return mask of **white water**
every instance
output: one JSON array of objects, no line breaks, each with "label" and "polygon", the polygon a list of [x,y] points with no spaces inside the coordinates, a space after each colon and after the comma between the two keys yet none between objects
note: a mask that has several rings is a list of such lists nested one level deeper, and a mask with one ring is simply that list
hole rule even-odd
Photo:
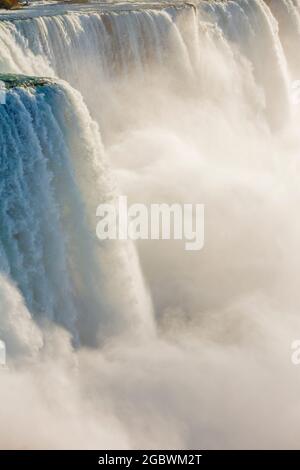
[{"label": "white water", "polygon": [[[94,214],[99,203],[113,201],[115,191],[110,179],[97,125],[92,121],[79,94],[62,85],[48,85],[39,87],[34,91],[16,88],[6,93],[6,106],[0,106],[1,134],[1,270],[16,283],[23,295],[30,313],[40,321],[54,321],[65,326],[73,335],[76,342],[81,341],[90,345],[111,332],[123,331],[129,323],[135,323],[135,330],[139,331],[139,323],[151,329],[150,308],[137,271],[137,263],[132,247],[125,245],[111,246],[97,242],[94,225]],[[115,264],[120,266],[118,270],[112,268]],[[109,294],[113,287],[116,291]]]},{"label": "white water", "polygon": [[[0,447],[177,448],[297,447],[299,430],[299,370],[290,363],[290,343],[300,335],[299,256],[299,164],[298,109],[290,100],[292,79],[297,79],[298,3],[282,0],[282,9],[271,12],[262,0],[237,0],[229,2],[199,2],[198,7],[130,7],[127,12],[115,7],[81,7],[67,15],[58,8],[55,15],[42,16],[42,8],[30,19],[19,13],[0,22],[0,71],[61,77],[81,92],[94,119],[98,121],[104,144],[103,150],[99,132],[79,94],[63,83],[26,91],[18,88],[9,93],[9,108],[0,106],[3,171],[8,171],[2,189],[11,184],[1,200],[1,268],[6,277],[1,283],[3,306],[0,333],[8,343],[12,367],[0,387],[1,423],[9,422],[12,432],[8,435],[0,424]],[[195,254],[185,252],[179,242],[144,242],[137,245],[138,261],[131,246],[112,245],[103,250],[94,238],[95,207],[104,200],[115,197],[117,191],[127,194],[132,202],[198,202],[206,204],[205,250]],[[67,331],[99,349],[71,348]],[[140,268],[150,289],[157,335],[153,335],[151,312]],[[127,336],[128,329],[138,334]]]},{"label": "white water", "polygon": [[280,20],[280,35],[284,48],[290,70],[290,72],[295,80],[299,79],[300,61],[298,51],[298,45],[300,34],[300,5],[298,0],[286,0],[279,2],[272,0],[269,3],[271,10],[276,17],[279,22]]}]

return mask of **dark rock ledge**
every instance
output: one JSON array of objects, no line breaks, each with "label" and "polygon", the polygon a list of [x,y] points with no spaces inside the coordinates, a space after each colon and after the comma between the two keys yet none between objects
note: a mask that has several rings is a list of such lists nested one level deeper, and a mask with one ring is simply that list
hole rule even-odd
[{"label": "dark rock ledge", "polygon": [[45,78],[27,76],[23,75],[9,74],[0,74],[0,89],[4,87],[8,90],[15,87],[22,87],[27,88],[31,87],[44,86],[52,84],[53,82],[51,79]]}]

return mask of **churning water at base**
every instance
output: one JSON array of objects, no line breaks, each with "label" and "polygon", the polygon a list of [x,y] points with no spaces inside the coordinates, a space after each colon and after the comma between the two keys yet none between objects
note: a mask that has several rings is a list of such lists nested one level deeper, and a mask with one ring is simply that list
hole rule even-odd
[{"label": "churning water at base", "polygon": [[[0,16],[0,72],[50,77],[43,79],[2,75],[7,88],[6,104],[0,106],[0,271],[0,338],[7,342],[10,371],[0,376],[0,447],[7,448],[279,448],[299,446],[299,371],[290,361],[290,343],[300,335],[299,244],[300,163],[299,112],[293,81],[298,79],[298,62],[300,5],[297,0],[234,0],[229,2],[199,1],[195,6],[178,4],[72,6],[67,14],[64,6],[39,7]],[[205,247],[198,253],[186,253],[176,241],[144,241],[134,246],[124,242],[100,243],[96,238],[96,208],[101,202],[114,201],[120,192],[136,203],[205,203]]]}]

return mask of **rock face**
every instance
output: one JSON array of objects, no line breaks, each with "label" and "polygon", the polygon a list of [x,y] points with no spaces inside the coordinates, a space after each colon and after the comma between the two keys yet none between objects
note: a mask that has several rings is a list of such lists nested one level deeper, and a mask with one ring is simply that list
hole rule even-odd
[{"label": "rock face", "polygon": [[15,9],[20,8],[20,4],[19,4],[18,0],[0,0],[0,8],[9,9]]}]

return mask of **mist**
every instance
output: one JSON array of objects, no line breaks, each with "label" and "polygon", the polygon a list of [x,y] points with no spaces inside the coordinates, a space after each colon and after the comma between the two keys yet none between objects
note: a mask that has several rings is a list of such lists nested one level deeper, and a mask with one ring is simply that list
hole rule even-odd
[{"label": "mist", "polygon": [[[50,76],[57,84],[62,104],[48,100],[42,107],[51,110],[63,135],[66,183],[59,187],[58,208],[68,202],[71,214],[61,211],[54,237],[46,230],[45,240],[52,240],[53,254],[59,245],[65,264],[45,272],[45,301],[41,309],[41,298],[30,304],[31,293],[40,292],[37,279],[23,287],[9,261],[10,249],[1,265],[0,299],[0,336],[8,346],[8,368],[0,372],[0,447],[4,449],[150,449],[270,449],[297,448],[300,429],[300,370],[291,362],[291,343],[300,337],[299,244],[300,165],[299,104],[292,99],[293,83],[300,69],[295,56],[299,44],[300,10],[298,2],[280,0],[281,10],[273,6],[280,1],[238,0],[231,2],[199,2],[195,8],[140,9],[106,16],[103,25],[100,13],[76,13],[14,21],[7,28],[0,23],[0,40],[7,48],[0,52],[0,71]],[[97,203],[116,198],[119,193],[127,196],[130,203],[197,203],[205,205],[205,247],[199,252],[184,251],[184,241],[145,240],[132,244],[114,243],[104,247],[95,240]],[[59,52],[59,37],[65,27],[69,50]],[[49,129],[49,123],[41,110],[40,129]],[[49,304],[49,292],[55,299],[59,292],[61,302]],[[57,287],[57,276],[68,288]],[[49,32],[45,43],[41,30]],[[68,115],[68,124],[64,130],[64,115]]]}]

